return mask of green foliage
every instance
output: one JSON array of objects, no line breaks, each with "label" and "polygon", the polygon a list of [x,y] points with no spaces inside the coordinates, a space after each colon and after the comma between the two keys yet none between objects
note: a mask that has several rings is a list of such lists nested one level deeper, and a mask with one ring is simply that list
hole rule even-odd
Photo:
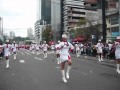
[{"label": "green foliage", "polygon": [[[90,40],[91,39],[91,35],[97,35],[98,38],[98,33],[100,33],[100,29],[99,31],[100,25],[99,24],[97,25],[93,25],[92,21],[93,22],[94,21],[86,20],[85,18],[81,18],[79,21],[78,27],[80,28],[77,28],[75,33],[76,37],[81,36],[83,36],[87,39],[85,40]],[[86,24],[90,25],[86,27]]]},{"label": "green foliage", "polygon": [[51,40],[53,40],[53,34],[50,26],[46,26],[46,28],[47,29],[43,30],[42,37],[44,41],[49,42]]},{"label": "green foliage", "polygon": [[27,37],[15,37],[13,40],[13,41],[20,42],[20,41],[31,40]]}]

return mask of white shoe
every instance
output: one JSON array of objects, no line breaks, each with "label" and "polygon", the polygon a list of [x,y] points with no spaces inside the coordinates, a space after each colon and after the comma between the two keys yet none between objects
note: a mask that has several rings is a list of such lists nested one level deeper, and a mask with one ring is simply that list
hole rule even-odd
[{"label": "white shoe", "polygon": [[9,65],[6,65],[6,69],[9,68]]},{"label": "white shoe", "polygon": [[66,73],[66,78],[69,79],[69,73]]},{"label": "white shoe", "polygon": [[103,61],[103,59],[100,60]]},{"label": "white shoe", "polygon": [[66,83],[67,83],[67,81],[63,76],[62,78],[63,82]]},{"label": "white shoe", "polygon": [[120,70],[116,70],[117,73],[120,74]]}]

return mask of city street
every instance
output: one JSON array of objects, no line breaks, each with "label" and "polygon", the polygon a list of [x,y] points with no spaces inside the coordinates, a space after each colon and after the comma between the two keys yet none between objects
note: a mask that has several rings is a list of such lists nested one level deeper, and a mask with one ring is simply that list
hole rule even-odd
[{"label": "city street", "polygon": [[116,73],[116,65],[114,61],[112,60],[104,59],[104,62],[98,62],[96,57],[86,57],[82,56],[78,58],[74,54],[70,55],[72,56],[72,68],[70,72],[70,78],[68,81],[68,83],[63,83],[62,78],[61,80],[62,74],[61,76],[60,68],[56,61],[56,58],[53,62],[53,58],[56,56],[50,52],[48,52],[48,58],[44,59],[43,56],[42,52],[38,55],[32,53],[32,52],[25,50],[19,50],[17,54],[17,59],[15,60],[13,60],[13,55],[10,56],[10,68],[8,69],[5,68],[5,61],[4,59],[0,59],[0,90],[120,90],[120,75]]}]

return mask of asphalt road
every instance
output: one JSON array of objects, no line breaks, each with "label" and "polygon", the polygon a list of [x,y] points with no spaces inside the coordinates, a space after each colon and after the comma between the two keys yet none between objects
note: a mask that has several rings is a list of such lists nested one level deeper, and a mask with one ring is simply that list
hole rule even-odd
[{"label": "asphalt road", "polygon": [[72,55],[72,68],[70,72],[70,78],[66,84],[62,82],[61,76],[62,77],[60,70],[60,66],[58,65],[57,64],[56,59],[53,63],[53,58],[56,56],[50,52],[48,52],[48,58],[46,59],[43,58],[43,54],[41,53],[38,55],[32,53],[32,52],[25,50],[19,50],[17,54],[17,59],[15,60],[13,60],[13,55],[10,56],[10,68],[8,69],[5,68],[5,59],[0,59],[0,90],[120,90],[120,75],[116,73],[116,66],[114,61],[112,60],[110,60],[104,59],[104,62],[98,62],[96,58],[94,57],[89,57],[85,58],[84,56],[77,58],[76,55]]}]

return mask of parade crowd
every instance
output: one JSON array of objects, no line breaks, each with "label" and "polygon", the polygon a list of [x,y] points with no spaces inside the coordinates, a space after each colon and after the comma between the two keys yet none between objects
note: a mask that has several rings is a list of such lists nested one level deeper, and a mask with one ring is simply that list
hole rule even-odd
[{"label": "parade crowd", "polygon": [[[101,39],[100,41],[99,39],[97,44],[94,44],[90,42],[85,43],[79,42],[68,42],[67,39],[67,35],[65,34],[62,35],[62,40],[57,42],[58,43],[53,43],[50,45],[45,41],[41,44],[37,43],[33,43],[29,45],[21,45],[17,44],[14,40],[12,44],[9,43],[9,40],[6,40],[6,43],[2,45],[1,43],[0,48],[0,56],[1,58],[5,57],[6,61],[6,68],[9,68],[9,58],[10,54],[13,54],[14,56],[14,58],[12,59],[16,60],[17,58],[17,50],[25,48],[23,49],[25,49],[29,50],[37,55],[40,53],[38,52],[43,52],[44,58],[47,58],[47,51],[51,51],[53,54],[57,54],[56,55],[57,64],[60,64],[62,76],[62,79],[64,83],[67,83],[67,79],[69,79],[70,78],[69,73],[71,68],[72,62],[72,56],[71,58],[70,54],[75,54],[78,58],[82,55],[96,57],[98,58],[98,62],[103,62],[105,58],[114,59],[117,63],[117,67],[116,71],[119,75],[120,73],[120,42],[118,41],[117,40],[112,43],[110,42],[106,43],[102,43]],[[65,73],[65,63],[68,63],[67,70]]]}]

